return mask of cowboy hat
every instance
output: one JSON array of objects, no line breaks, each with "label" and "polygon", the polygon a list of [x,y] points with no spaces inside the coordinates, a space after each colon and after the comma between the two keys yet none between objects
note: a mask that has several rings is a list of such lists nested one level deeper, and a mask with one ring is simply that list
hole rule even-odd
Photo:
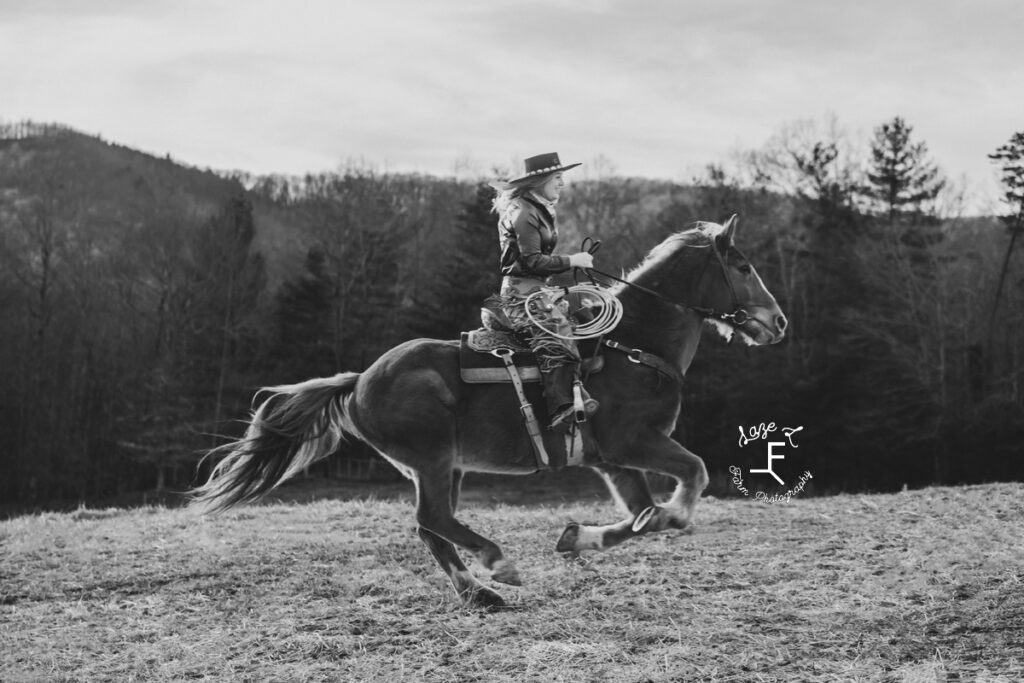
[{"label": "cowboy hat", "polygon": [[572,169],[582,164],[580,163],[563,165],[560,161],[557,153],[545,153],[524,159],[524,172],[520,176],[507,180],[499,180],[489,183],[495,188],[501,190],[511,189],[520,183],[557,172]]}]

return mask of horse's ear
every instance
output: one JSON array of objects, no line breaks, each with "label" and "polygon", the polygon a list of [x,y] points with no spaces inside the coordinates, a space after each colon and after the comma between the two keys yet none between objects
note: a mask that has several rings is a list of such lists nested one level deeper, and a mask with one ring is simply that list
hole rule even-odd
[{"label": "horse's ear", "polygon": [[738,214],[734,213],[728,220],[725,225],[725,229],[724,231],[728,238],[730,243],[734,242],[734,237],[736,229],[737,224],[737,220]]},{"label": "horse's ear", "polygon": [[736,221],[738,214],[733,214],[724,225],[722,231],[716,239],[717,246],[723,251],[733,244],[736,227]]}]

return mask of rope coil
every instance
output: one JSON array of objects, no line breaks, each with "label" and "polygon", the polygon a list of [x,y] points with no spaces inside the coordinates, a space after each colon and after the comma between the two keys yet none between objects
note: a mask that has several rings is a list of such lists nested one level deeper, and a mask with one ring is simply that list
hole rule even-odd
[{"label": "rope coil", "polygon": [[600,337],[616,327],[621,320],[623,313],[622,305],[618,298],[608,289],[592,285],[578,284],[567,288],[567,293],[577,295],[583,307],[595,312],[593,319],[573,326],[572,334],[564,335],[552,330],[543,324],[545,321],[534,315],[533,309],[537,304],[542,310],[546,303],[545,299],[552,290],[540,290],[528,296],[525,302],[525,310],[530,322],[548,335],[561,339],[576,341]]}]

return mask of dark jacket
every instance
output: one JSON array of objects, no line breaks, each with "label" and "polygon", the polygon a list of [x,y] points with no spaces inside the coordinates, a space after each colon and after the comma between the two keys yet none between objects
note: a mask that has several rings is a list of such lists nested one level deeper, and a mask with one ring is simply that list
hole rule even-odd
[{"label": "dark jacket", "polygon": [[546,208],[531,197],[525,195],[517,199],[519,210],[508,211],[499,221],[499,235],[501,250],[501,275],[542,278],[567,271],[570,267],[568,256],[552,255],[557,242],[558,235],[555,219]]}]

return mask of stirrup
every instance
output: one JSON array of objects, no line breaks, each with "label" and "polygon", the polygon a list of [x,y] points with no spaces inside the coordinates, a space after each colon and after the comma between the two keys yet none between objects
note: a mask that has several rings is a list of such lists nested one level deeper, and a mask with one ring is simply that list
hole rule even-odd
[{"label": "stirrup", "polygon": [[574,407],[571,405],[559,411],[555,416],[552,417],[549,425],[549,429],[553,429],[569,422],[574,421],[575,415]]},{"label": "stirrup", "polygon": [[570,422],[577,423],[584,422],[586,418],[593,415],[598,409],[600,404],[597,400],[589,398],[584,401],[582,414],[584,419],[580,419],[580,415],[574,405],[570,405],[563,409],[551,419],[549,429],[553,429],[566,423]]},{"label": "stirrup", "polygon": [[599,402],[590,397],[589,393],[583,388],[582,382],[576,381],[573,387],[573,393],[574,397],[573,408],[575,412],[575,422],[580,423],[585,422],[587,418],[593,415],[597,410],[599,406]]}]

